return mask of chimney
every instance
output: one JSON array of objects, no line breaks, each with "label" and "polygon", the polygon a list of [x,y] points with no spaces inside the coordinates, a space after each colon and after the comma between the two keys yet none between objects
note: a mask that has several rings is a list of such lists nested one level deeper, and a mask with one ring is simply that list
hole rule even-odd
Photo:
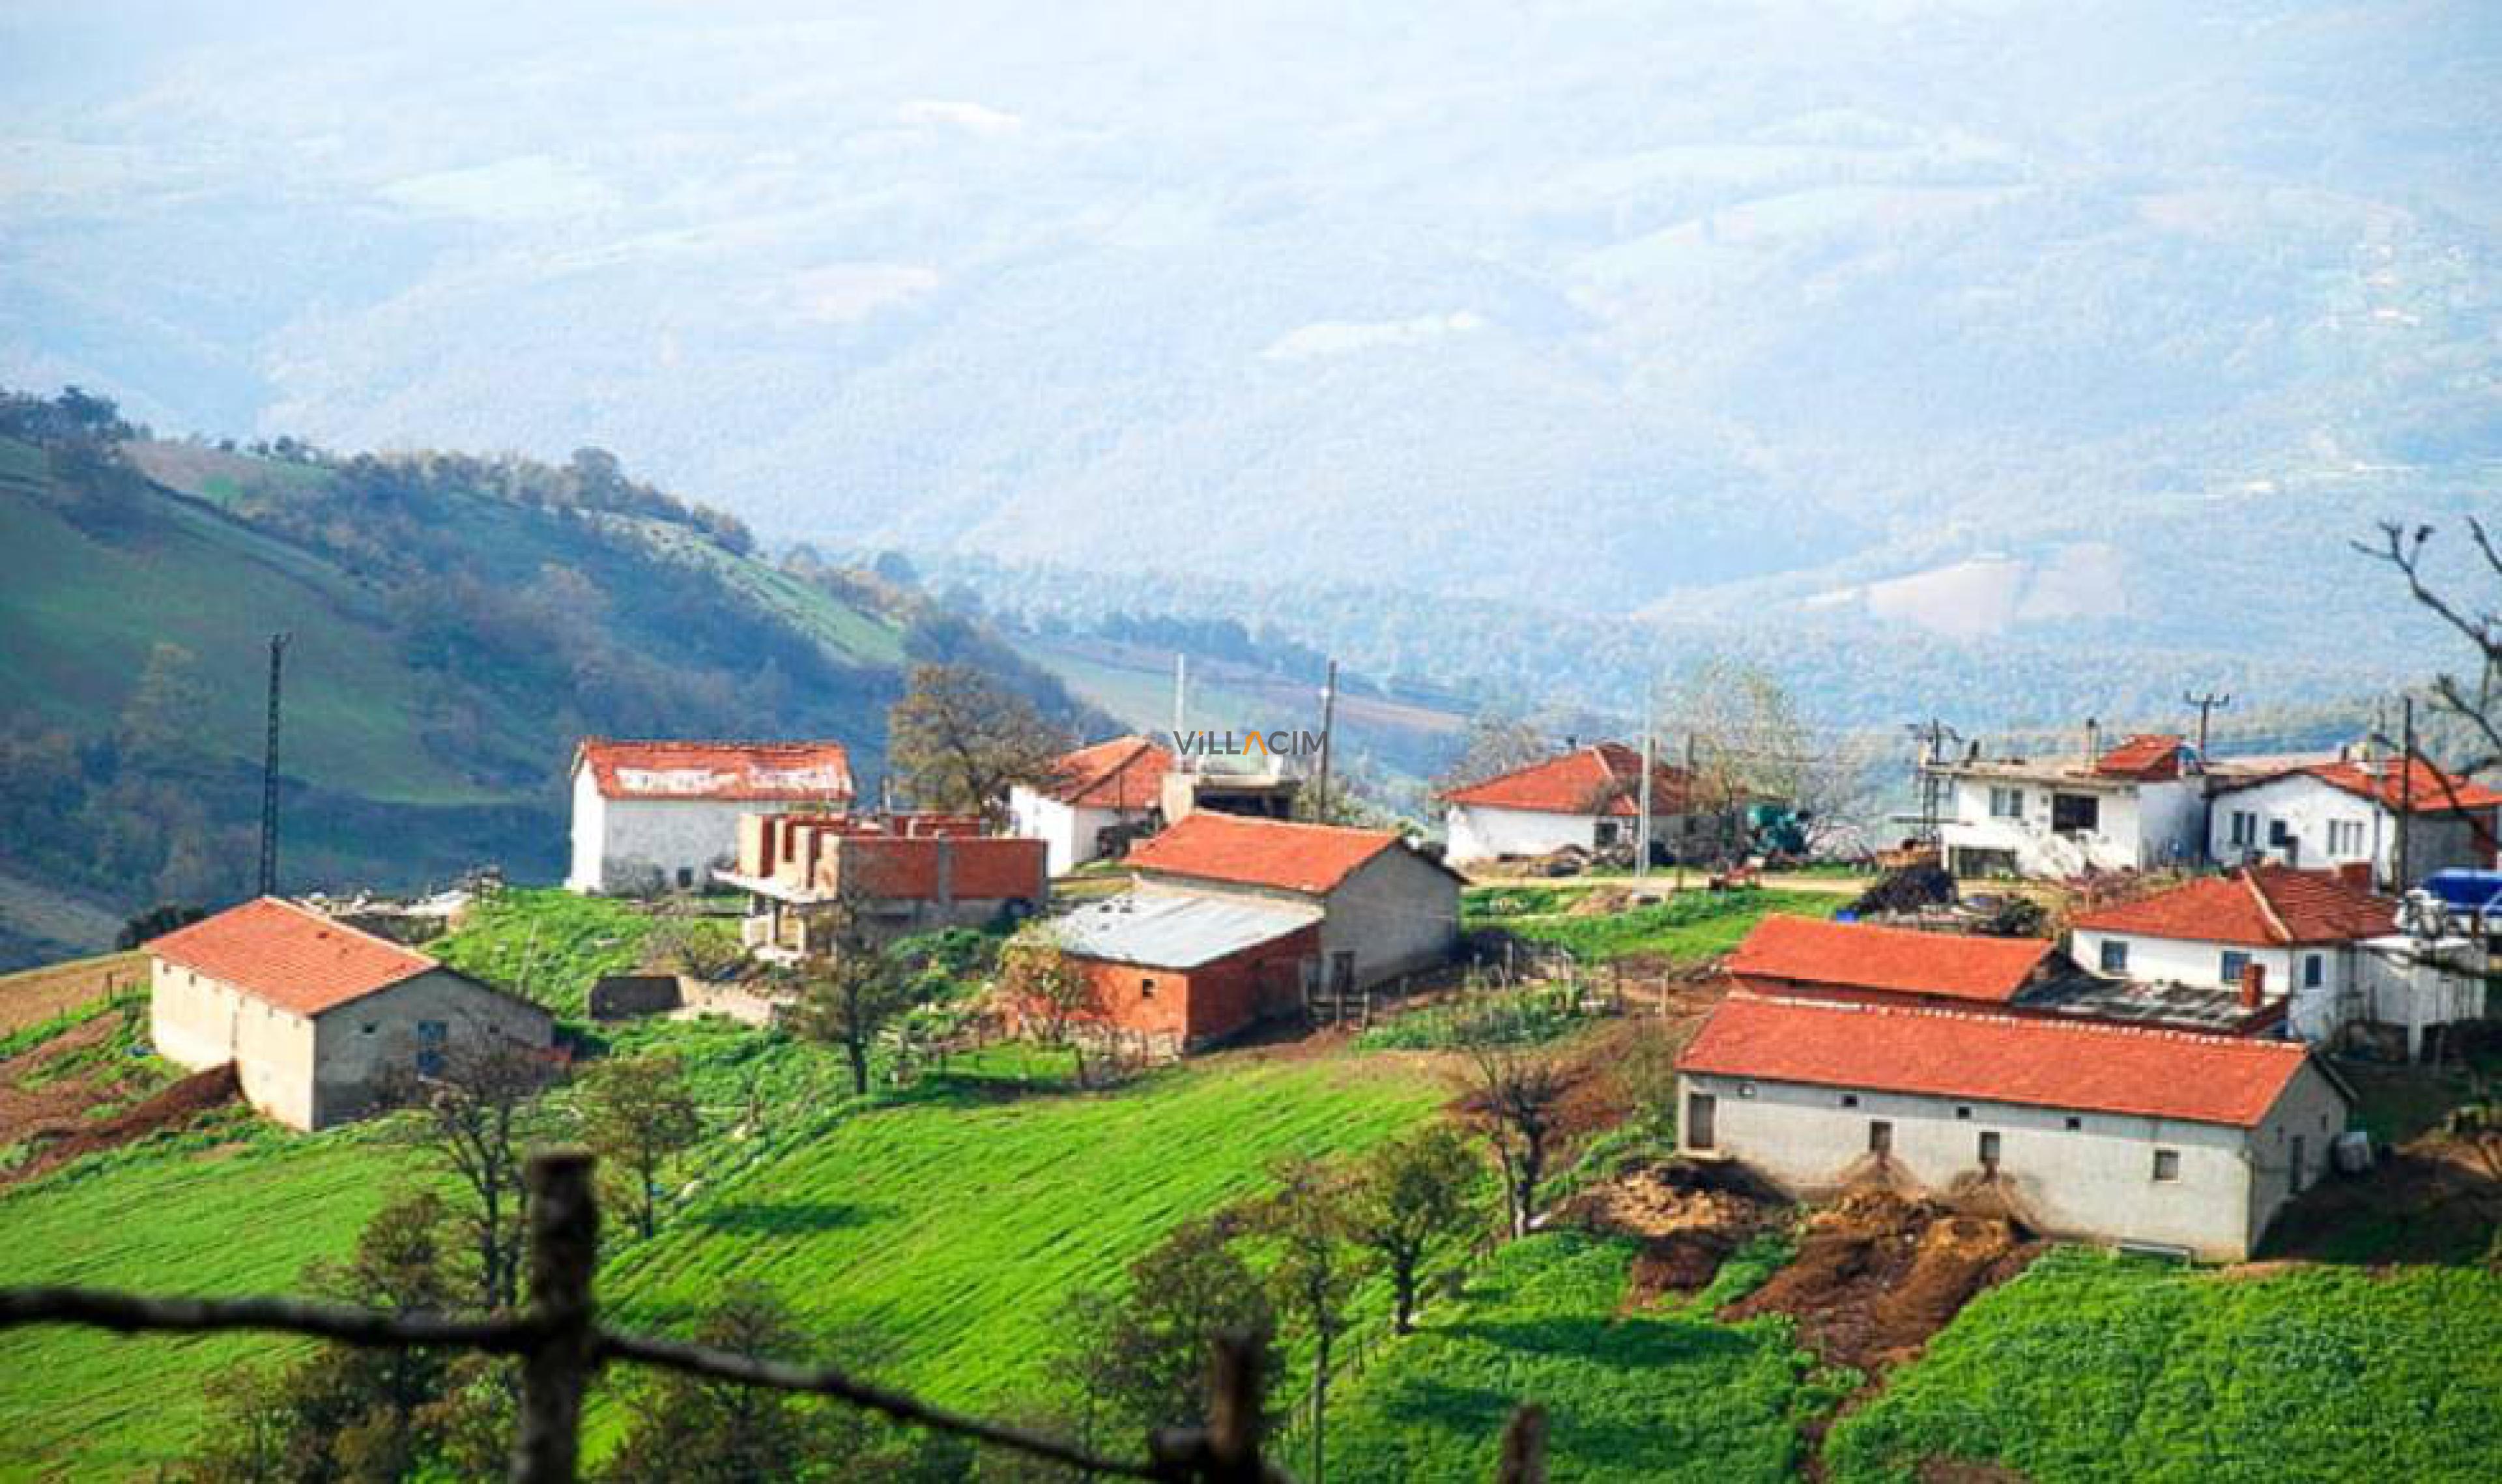
[{"label": "chimney", "polygon": [[2335,869],[2335,874],[2343,884],[2368,892],[2376,889],[2373,864],[2368,860],[2340,863]]},{"label": "chimney", "polygon": [[2263,1005],[2265,995],[2265,966],[2252,961],[2243,967],[2240,983],[2240,1005],[2247,1010],[2256,1010]]}]

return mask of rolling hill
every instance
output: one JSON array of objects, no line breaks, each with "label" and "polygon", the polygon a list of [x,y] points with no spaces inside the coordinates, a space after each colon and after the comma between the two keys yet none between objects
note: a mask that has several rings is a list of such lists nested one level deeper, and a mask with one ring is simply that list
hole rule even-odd
[{"label": "rolling hill", "polygon": [[26,959],[60,929],[6,918],[11,901],[73,894],[109,909],[230,897],[249,887],[256,846],[267,635],[288,631],[283,766],[287,887],[414,885],[492,861],[524,880],[555,875],[564,847],[563,765],[578,735],[834,735],[850,742],[862,774],[881,769],[884,715],[913,658],[968,658],[1005,674],[1064,721],[1094,715],[983,631],[866,574],[758,557],[738,523],[670,499],[591,456],[565,467],[435,455],[340,458],[290,446],[261,454],[147,439],[103,409],[10,396],[0,418],[0,858],[1,955]]}]

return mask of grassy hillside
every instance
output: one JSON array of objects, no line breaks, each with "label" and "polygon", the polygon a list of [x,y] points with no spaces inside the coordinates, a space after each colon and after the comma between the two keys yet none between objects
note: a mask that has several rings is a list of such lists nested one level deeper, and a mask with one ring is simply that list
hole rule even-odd
[{"label": "grassy hillside", "polygon": [[587,452],[565,466],[428,453],[347,457],[287,444],[258,453],[147,440],[97,400],[0,394],[0,855],[13,873],[124,910],[160,900],[220,901],[247,889],[254,857],[268,634],[288,631],[284,759],[287,887],[414,885],[491,860],[524,880],[556,873],[564,848],[563,766],[580,735],[840,736],[864,775],[880,768],[885,714],[914,658],[965,658],[1002,675],[1062,721],[1093,720],[1065,690],[993,638],[908,591],[810,561],[767,561],[738,523],[628,479],[607,457]]},{"label": "grassy hillside", "polygon": [[2502,1454],[2502,1276],[2467,1268],[2305,1269],[2247,1277],[2064,1249],[1973,1304],[1872,1402],[1835,1427],[1826,1452],[1833,1478],[1852,1484],[1911,1480],[1924,1458],[2002,1464],[2039,1484],[2097,1484],[2101,1481],[2316,1479],[2491,1480]]},{"label": "grassy hillside", "polygon": [[[1332,1478],[1396,1484],[1487,1476],[1506,1419],[1522,1400],[1548,1409],[1550,1466],[1558,1478],[1593,1481],[1690,1480],[1712,1484],[1788,1480],[1801,1448],[1798,1425],[1833,1406],[1849,1382],[1822,1371],[1775,1320],[1722,1325],[1708,1318],[1712,1304],[1737,1295],[1725,1284],[1689,1308],[1627,1309],[1627,1280],[1639,1249],[1634,1242],[1557,1231],[1506,1247],[1471,1281],[1461,1304],[1429,1317],[1416,1334],[1395,1344],[1341,1388],[1335,1410]],[[1763,1266],[1732,1261],[1732,1279]]]},{"label": "grassy hillside", "polygon": [[[784,1039],[705,1028],[651,1028],[640,1035],[690,1055],[716,1133],[702,1152],[703,1188],[652,1245],[616,1248],[600,1288],[625,1323],[674,1327],[732,1273],[769,1283],[826,1332],[868,1340],[877,1373],[961,1404],[998,1403],[1038,1383],[1055,1305],[1072,1287],[1110,1280],[1127,1259],[1179,1221],[1259,1188],[1276,1155],[1358,1148],[1426,1116],[1447,1095],[1406,1058],[1212,1059],[1111,1093],[1018,1095],[1016,1058],[874,1110],[844,1112],[827,1054]],[[296,1137],[241,1125],[224,1132],[132,1149],[0,1194],[0,1267],[9,1282],[71,1282],[215,1294],[291,1289],[307,1260],[342,1256],[387,1191],[417,1168],[384,1125]],[[201,1420],[200,1382],[240,1358],[271,1353],[259,1339],[125,1340],[56,1328],[0,1336],[0,1476],[128,1477],[179,1453]],[[728,1132],[748,1074],[762,1072],[776,1112],[762,1143]]]}]

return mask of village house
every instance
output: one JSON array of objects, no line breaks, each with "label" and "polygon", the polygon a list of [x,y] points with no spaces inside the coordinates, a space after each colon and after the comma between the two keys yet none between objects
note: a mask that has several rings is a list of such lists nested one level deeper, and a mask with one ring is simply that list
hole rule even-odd
[{"label": "village house", "polygon": [[1940,827],[1946,867],[1960,876],[2007,875],[2062,880],[2097,870],[2140,870],[2199,860],[2206,845],[2207,814],[2202,764],[2196,750],[2175,735],[2140,735],[2105,751],[2090,728],[2084,754],[2036,759],[1984,758],[1975,749],[1958,758],[1924,760],[1923,771],[1949,786],[1951,802]]},{"label": "village house", "polygon": [[2404,889],[2444,868],[2488,868],[2495,864],[2497,809],[2502,807],[2502,793],[2453,775],[2418,759],[2404,766],[2393,759],[2337,759],[2234,777],[2215,789],[2209,828],[2212,859],[2224,863],[2261,862],[2307,868],[2368,866],[2373,882],[2386,889]]},{"label": "village house", "polygon": [[[1447,860],[1462,864],[1511,857],[1540,857],[1568,848],[1592,853],[1634,844],[1640,835],[1642,760],[1638,750],[1612,741],[1572,750],[1545,760],[1444,792]],[[1651,809],[1653,841],[1672,848],[1680,840],[1692,791],[1684,770],[1655,761],[1652,771]]]},{"label": "village house", "polygon": [[2242,991],[2254,999],[2285,1005],[2290,1032],[2306,1041],[2326,1042],[2350,1026],[2378,1025],[2403,1029],[2408,1057],[2419,1055],[2426,1029],[2481,1015],[2485,992],[2473,945],[2463,937],[2418,938],[2400,929],[2400,903],[2345,875],[2261,865],[2192,880],[2144,897],[2088,911],[2073,923],[2072,952],[2079,962],[2108,977]]},{"label": "village house", "polygon": [[1771,914],[1761,920],[1724,964],[1733,986],[1757,995],[1937,1008],[1979,1008],[2012,1014],[2243,1034],[2271,1033],[2283,1018],[2283,1005],[2233,987],[2109,977],[2088,972],[2050,939],[1969,934]]},{"label": "village house", "polygon": [[1166,776],[1174,770],[1173,754],[1146,737],[1131,735],[1078,749],[1058,759],[1048,779],[1039,785],[1016,784],[1009,793],[1009,814],[1014,833],[1045,842],[1049,871],[1056,876],[1125,848],[1129,840],[1152,830],[1162,820],[1161,808]]},{"label": "village house", "polygon": [[1322,915],[1316,994],[1350,992],[1438,965],[1450,958],[1458,944],[1460,877],[1421,854],[1395,831],[1358,829],[1200,812],[1133,850],[1129,860],[1142,893],[1208,895],[1315,907]]},{"label": "village house", "polygon": [[1680,1145],[1690,1157],[1737,1159],[1801,1198],[1821,1199],[1865,1179],[1953,1195],[1985,1188],[2041,1233],[2177,1251],[2214,1262],[2248,1258],[2282,1205],[2329,1171],[2332,1141],[2346,1130],[2353,1099],[2340,1080],[2299,1042],[1992,1014],[1738,995],[1720,1003],[1679,1058]]},{"label": "village house", "polygon": [[739,818],[761,806],[840,812],[851,804],[854,789],[846,749],[834,741],[778,742],[630,741],[587,738],[577,748],[571,766],[572,819],[568,889],[580,893],[633,893],[704,887],[714,866],[727,862],[734,851]]},{"label": "village house", "polygon": [[1261,1021],[1299,1013],[1322,952],[1322,909],[1310,904],[1192,893],[1136,891],[1079,907],[1054,924],[1059,944],[1089,989],[1078,1020],[1089,1027],[1128,1033],[1156,1055],[1170,1056],[1195,1051],[1235,1036]]},{"label": "village house", "polygon": [[733,867],[715,872],[715,880],[750,895],[742,936],[750,949],[765,957],[802,957],[829,951],[846,914],[879,934],[898,935],[947,927],[978,927],[1035,910],[1047,897],[1046,846],[1041,840],[988,835],[979,817],[936,814],[856,816],[751,814],[738,821]]},{"label": "village house", "polygon": [[364,1114],[394,1076],[432,1074],[463,1051],[501,1042],[543,1051],[553,1046],[553,1021],[547,1010],[456,972],[424,954],[338,923],[292,902],[265,896],[153,939],[146,947],[152,962],[151,1035],[157,1053],[194,1071],[233,1062],[246,1099],[270,1118],[303,1131],[321,1129]]}]

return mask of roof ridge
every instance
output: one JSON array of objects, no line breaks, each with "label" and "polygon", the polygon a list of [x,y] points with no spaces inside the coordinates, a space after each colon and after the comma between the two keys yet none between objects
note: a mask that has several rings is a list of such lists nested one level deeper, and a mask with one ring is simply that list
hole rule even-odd
[{"label": "roof ridge", "polygon": [[2310,1054],[2307,1044],[2297,1041],[2190,1029],[2177,1027],[1994,1013],[1985,1010],[1842,1000],[1734,991],[1727,998],[1769,1004],[1910,1019],[1923,1018],[1975,1023],[2024,1030],[2170,1040],[2221,1047],[2245,1048],[2272,1055]]},{"label": "roof ridge", "polygon": [[2289,944],[2295,941],[2295,935],[2271,897],[2262,879],[2256,871],[2246,869],[2243,873],[2244,886],[2251,896],[2270,931],[2279,943]]}]

